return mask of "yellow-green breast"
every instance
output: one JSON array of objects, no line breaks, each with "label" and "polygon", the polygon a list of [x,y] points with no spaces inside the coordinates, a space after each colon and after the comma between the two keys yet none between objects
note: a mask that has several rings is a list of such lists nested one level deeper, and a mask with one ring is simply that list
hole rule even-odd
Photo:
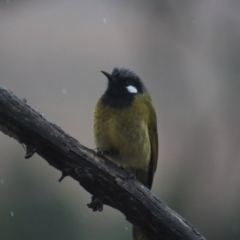
[{"label": "yellow-green breast", "polygon": [[136,96],[130,106],[122,108],[116,108],[104,105],[101,98],[99,100],[95,108],[94,115],[94,133],[95,143],[102,151],[107,152],[107,157],[114,162],[125,168],[134,168],[146,171],[148,170],[151,152],[150,139],[149,140],[148,126],[149,118],[147,105],[142,100],[142,96]]}]

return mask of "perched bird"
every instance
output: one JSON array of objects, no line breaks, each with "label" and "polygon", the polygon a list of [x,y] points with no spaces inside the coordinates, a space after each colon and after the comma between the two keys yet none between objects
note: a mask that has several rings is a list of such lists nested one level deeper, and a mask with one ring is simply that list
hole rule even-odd
[{"label": "perched bird", "polygon": [[[107,158],[123,168],[136,171],[136,176],[138,180],[150,189],[152,185],[154,174],[156,170],[158,157],[158,146],[157,123],[155,111],[151,101],[150,95],[144,84],[138,76],[130,70],[122,68],[123,69],[114,68],[111,74],[101,71],[108,78],[108,84],[107,89],[97,102],[94,112],[94,136],[96,147],[104,153]],[[147,240],[148,238],[144,236],[142,232],[135,226],[133,228],[133,236],[134,240]]]}]

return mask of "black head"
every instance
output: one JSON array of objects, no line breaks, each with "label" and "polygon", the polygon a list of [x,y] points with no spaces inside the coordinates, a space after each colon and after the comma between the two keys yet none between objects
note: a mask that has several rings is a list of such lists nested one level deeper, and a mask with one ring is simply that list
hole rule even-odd
[{"label": "black head", "polygon": [[102,72],[108,79],[108,86],[106,91],[104,95],[103,96],[102,100],[104,104],[109,106],[121,108],[124,107],[131,105],[131,104],[134,99],[135,95],[137,95],[142,94],[145,90],[145,89],[144,85],[138,76],[133,72],[127,69],[121,68],[123,69],[114,68],[111,74],[108,73],[103,71]]}]

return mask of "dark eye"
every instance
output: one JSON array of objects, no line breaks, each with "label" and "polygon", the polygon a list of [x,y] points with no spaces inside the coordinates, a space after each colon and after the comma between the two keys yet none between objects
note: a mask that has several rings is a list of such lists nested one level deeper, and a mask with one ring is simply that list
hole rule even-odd
[{"label": "dark eye", "polygon": [[127,80],[125,83],[125,86],[129,86],[130,84]]}]

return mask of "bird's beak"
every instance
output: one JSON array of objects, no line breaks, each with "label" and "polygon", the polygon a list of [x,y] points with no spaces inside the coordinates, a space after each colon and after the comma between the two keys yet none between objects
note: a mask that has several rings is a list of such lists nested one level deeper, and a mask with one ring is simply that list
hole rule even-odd
[{"label": "bird's beak", "polygon": [[104,71],[101,71],[108,79],[110,81],[114,79],[112,75]]}]

